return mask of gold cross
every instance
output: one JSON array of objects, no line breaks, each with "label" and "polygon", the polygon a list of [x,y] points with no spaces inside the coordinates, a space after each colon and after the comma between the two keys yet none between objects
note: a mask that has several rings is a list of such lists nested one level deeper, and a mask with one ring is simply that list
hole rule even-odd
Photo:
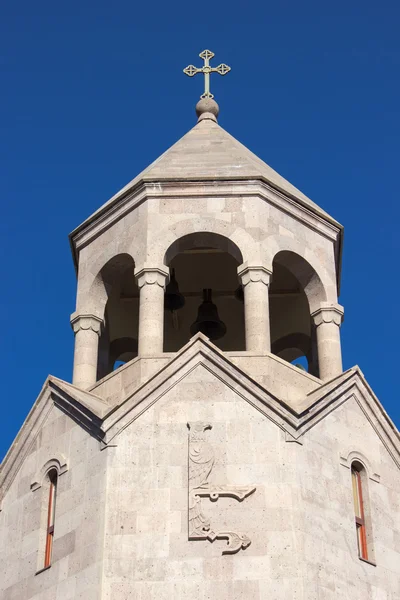
[{"label": "gold cross", "polygon": [[214,53],[208,50],[203,50],[199,55],[204,61],[204,66],[201,68],[197,68],[193,65],[189,65],[182,71],[188,76],[192,77],[198,73],[203,73],[204,75],[205,90],[201,97],[202,98],[213,98],[214,96],[210,92],[210,74],[213,72],[217,72],[221,75],[226,75],[231,69],[227,64],[222,63],[217,67],[214,68],[210,66],[209,61],[215,56]]}]

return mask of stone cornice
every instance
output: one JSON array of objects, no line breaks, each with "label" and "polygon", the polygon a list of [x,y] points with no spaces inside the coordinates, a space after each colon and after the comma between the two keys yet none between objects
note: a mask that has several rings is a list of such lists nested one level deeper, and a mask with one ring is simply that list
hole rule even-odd
[{"label": "stone cornice", "polygon": [[142,180],[132,188],[124,189],[122,193],[115,196],[73,231],[69,237],[75,265],[77,270],[79,251],[131,211],[135,209],[145,201],[152,198],[172,198],[183,197],[204,198],[217,196],[232,197],[258,197],[273,204],[313,230],[328,238],[334,243],[338,277],[338,288],[340,281],[340,271],[342,244],[343,226],[322,211],[314,210],[299,199],[291,196],[274,187],[269,182],[261,179],[206,179],[198,181],[178,180],[148,181]]},{"label": "stone cornice", "polygon": [[341,305],[337,304],[322,303],[320,308],[311,313],[311,317],[312,317],[316,326],[317,327],[323,323],[333,323],[339,327],[343,321],[344,310]]}]

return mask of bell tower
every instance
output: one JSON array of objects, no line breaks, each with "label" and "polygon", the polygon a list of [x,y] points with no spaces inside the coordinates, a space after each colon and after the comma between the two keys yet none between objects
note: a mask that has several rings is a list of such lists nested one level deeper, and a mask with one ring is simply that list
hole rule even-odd
[{"label": "bell tower", "polygon": [[215,72],[224,75],[231,69],[226,65],[209,66],[214,53],[203,51],[203,68],[190,65],[183,70],[191,77],[201,72],[205,79],[205,91],[196,107],[198,124],[70,235],[78,276],[77,308],[71,319],[75,336],[74,385],[89,389],[120,365],[134,359],[147,365],[169,356],[184,346],[195,333],[201,332],[251,374],[259,377],[262,362],[291,379],[296,369],[314,378],[327,380],[341,373],[340,327],[344,311],[338,303],[342,230],[340,224],[219,126],[217,120],[219,108],[210,91],[210,75]]}]

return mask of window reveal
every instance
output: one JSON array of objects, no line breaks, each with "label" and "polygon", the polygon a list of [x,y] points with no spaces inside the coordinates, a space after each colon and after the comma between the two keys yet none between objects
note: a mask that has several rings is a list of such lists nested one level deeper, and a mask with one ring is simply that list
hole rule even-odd
[{"label": "window reveal", "polygon": [[359,557],[368,561],[368,553],[366,529],[364,509],[362,477],[360,470],[353,466],[351,471],[352,475],[353,498],[355,515],[355,519]]},{"label": "window reveal", "polygon": [[56,497],[57,481],[57,473],[54,471],[49,473],[49,495],[48,500],[47,523],[46,535],[45,556],[44,568],[51,566],[51,559],[53,543],[54,534],[55,512]]}]

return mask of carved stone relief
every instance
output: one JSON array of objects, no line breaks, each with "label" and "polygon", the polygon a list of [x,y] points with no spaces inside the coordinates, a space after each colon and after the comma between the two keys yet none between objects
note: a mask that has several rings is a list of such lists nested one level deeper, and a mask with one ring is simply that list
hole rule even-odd
[{"label": "carved stone relief", "polygon": [[241,502],[256,490],[256,486],[236,485],[222,485],[209,483],[208,479],[214,465],[215,457],[213,448],[207,440],[206,431],[212,429],[212,424],[203,422],[188,423],[189,433],[188,502],[188,534],[189,540],[208,540],[212,542],[217,539],[227,539],[227,547],[221,554],[234,554],[242,548],[246,549],[251,543],[249,537],[244,534],[233,531],[216,531],[212,528],[210,520],[203,512],[202,497],[209,497],[211,501],[216,501],[222,496],[234,498]]}]

